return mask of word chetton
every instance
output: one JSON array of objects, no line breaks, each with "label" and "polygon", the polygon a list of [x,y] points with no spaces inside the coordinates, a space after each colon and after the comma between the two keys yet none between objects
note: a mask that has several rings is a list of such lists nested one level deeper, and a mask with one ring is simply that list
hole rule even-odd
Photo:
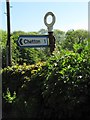
[{"label": "word chetton", "polygon": [[27,36],[21,35],[23,36],[19,36],[18,43],[20,47],[44,47],[49,45],[48,40],[48,36],[46,35],[42,35],[44,36],[40,35],[36,36],[34,35],[30,36],[29,34],[28,36],[26,35]]}]

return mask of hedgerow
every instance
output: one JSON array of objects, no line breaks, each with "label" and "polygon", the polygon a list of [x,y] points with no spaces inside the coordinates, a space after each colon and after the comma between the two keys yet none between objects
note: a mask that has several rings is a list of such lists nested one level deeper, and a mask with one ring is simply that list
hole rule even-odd
[{"label": "hedgerow", "polygon": [[89,103],[90,99],[90,59],[89,52],[87,48],[86,48],[80,53],[66,50],[61,53],[57,51],[45,62],[40,62],[34,65],[28,65],[28,66],[25,64],[21,65],[17,65],[3,69],[2,73],[3,77],[3,117],[10,118],[38,118],[42,119],[46,118],[61,119],[72,119],[74,120],[82,118],[86,120],[86,119],[90,119],[90,107]]}]

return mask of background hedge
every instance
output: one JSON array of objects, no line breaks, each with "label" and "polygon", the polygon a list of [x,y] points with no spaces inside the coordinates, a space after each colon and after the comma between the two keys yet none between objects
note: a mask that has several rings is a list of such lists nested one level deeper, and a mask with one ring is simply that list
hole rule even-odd
[{"label": "background hedge", "polygon": [[48,118],[59,119],[63,119],[67,120],[68,119],[72,119],[74,120],[83,118],[84,120],[88,119],[89,120],[90,118],[90,103],[89,105],[90,99],[90,59],[89,52],[87,47],[85,47],[80,54],[76,51],[71,51],[67,50],[61,51],[57,51],[45,62],[40,62],[36,64],[32,65],[27,65],[25,64],[21,65],[17,65],[10,67],[5,68],[2,70],[3,82],[3,118],[37,118],[41,119],[45,118],[50,119]]}]

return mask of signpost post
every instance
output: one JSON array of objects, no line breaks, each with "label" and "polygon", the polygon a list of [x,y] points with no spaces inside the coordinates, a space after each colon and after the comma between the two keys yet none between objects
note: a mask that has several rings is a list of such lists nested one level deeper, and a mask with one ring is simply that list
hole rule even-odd
[{"label": "signpost post", "polygon": [[[49,42],[50,50],[51,54],[52,54],[55,48],[55,36],[54,38],[53,33],[52,29],[53,31],[53,26],[55,22],[55,17],[53,13],[52,12],[48,12],[48,14],[47,12],[44,18],[44,22],[47,27],[48,31]],[[47,22],[47,18],[50,14],[52,17],[52,21],[49,25]]]},{"label": "signpost post", "polygon": [[[53,33],[52,29],[53,31],[53,26],[55,22],[55,17],[53,13],[52,12],[48,12],[48,14],[47,12],[44,18],[44,22],[48,29],[48,35],[20,35],[18,39],[18,45],[23,48],[24,46],[24,48],[27,47],[32,47],[30,48],[35,47],[48,47],[49,45],[50,49],[51,55],[55,48],[55,36],[54,38]],[[52,21],[49,25],[47,22],[47,18],[50,14],[52,17]]]}]

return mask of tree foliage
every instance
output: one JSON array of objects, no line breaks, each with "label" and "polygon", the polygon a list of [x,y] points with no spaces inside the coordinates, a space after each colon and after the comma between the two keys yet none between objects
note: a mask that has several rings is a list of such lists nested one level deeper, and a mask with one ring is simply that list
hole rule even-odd
[{"label": "tree foliage", "polygon": [[67,31],[65,35],[65,39],[62,44],[64,44],[61,46],[65,49],[73,50],[73,46],[75,43],[80,44],[80,43],[84,43],[85,40],[87,40],[88,34],[89,33],[85,30],[79,30],[73,31],[75,30],[71,30]]},{"label": "tree foliage", "polygon": [[56,38],[56,48],[52,55],[50,55],[49,50],[49,48],[27,48],[21,49],[17,44],[18,36],[23,34],[27,35],[34,34],[32,35],[39,34],[46,34],[47,30],[42,29],[38,32],[30,32],[26,33],[22,31],[17,31],[13,32],[11,36],[12,46],[12,51],[13,65],[10,67],[6,67],[5,69],[5,64],[6,58],[3,56],[6,56],[5,52],[6,52],[6,31],[0,31],[1,36],[1,32],[3,33],[2,40],[0,43],[1,46],[2,44],[3,60],[3,65],[4,69],[2,69],[3,85],[3,118],[32,118],[45,119],[43,118],[50,119],[66,119],[64,120],[71,119],[75,120],[78,119],[90,119],[90,107],[89,103],[90,99],[90,57],[89,50],[87,44],[87,31],[83,30],[72,30],[65,32],[58,30],[54,30],[54,34]]}]

